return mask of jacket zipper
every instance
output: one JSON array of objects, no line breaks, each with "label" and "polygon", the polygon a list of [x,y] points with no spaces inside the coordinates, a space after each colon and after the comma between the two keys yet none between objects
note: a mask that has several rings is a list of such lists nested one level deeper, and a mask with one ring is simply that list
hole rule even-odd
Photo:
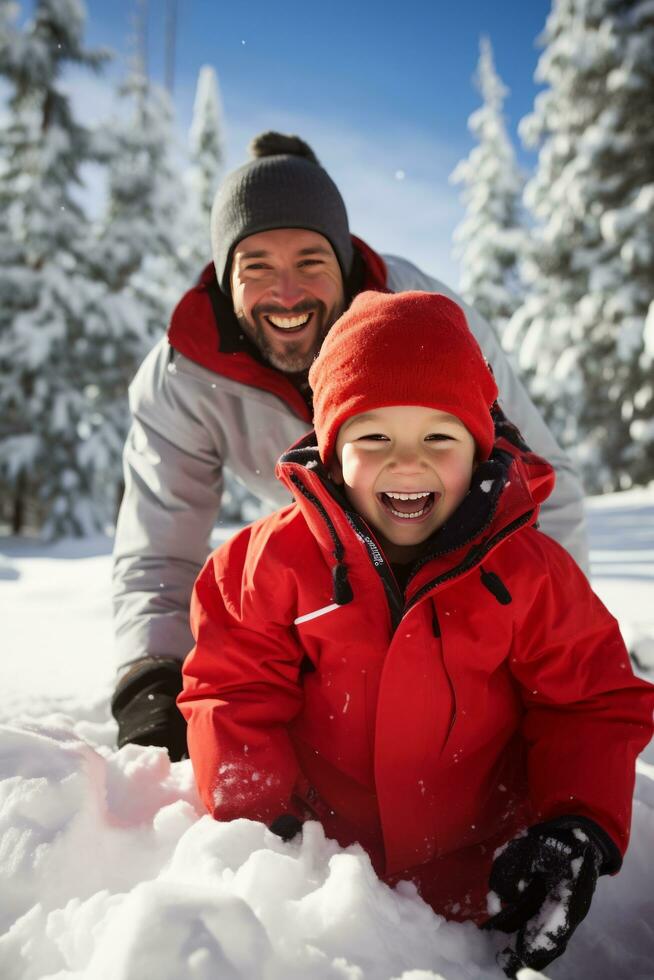
[{"label": "jacket zipper", "polygon": [[396,630],[402,618],[404,611],[404,597],[399,587],[386,558],[382,554],[383,564],[376,563],[374,559],[368,542],[373,540],[368,527],[358,514],[346,510],[346,518],[355,532],[361,539],[366,547],[366,551],[375,571],[381,579],[387,599],[391,621],[392,633]]},{"label": "jacket zipper", "polygon": [[[372,539],[368,528],[358,515],[346,510],[346,517],[353,529],[363,541],[370,561],[382,581],[387,599],[391,621],[392,633],[396,630],[402,617],[404,609],[403,597],[400,592],[394,577],[384,556],[379,553],[383,561],[381,565],[375,562],[368,543]],[[318,497],[307,488],[296,474],[292,473],[289,477],[291,481],[308,501],[314,506],[326,524],[335,547],[334,557],[340,562],[344,554],[344,548],[333,523],[326,509]]]},{"label": "jacket zipper", "polygon": [[[493,537],[482,544],[472,548],[460,564],[425,584],[418,591],[406,605],[385,558],[382,565],[375,563],[367,541],[372,540],[367,526],[355,512],[346,511],[346,516],[353,529],[362,539],[372,565],[382,581],[388,602],[392,631],[394,633],[402,619],[423,597],[436,587],[458,577],[481,563],[488,553],[508,536],[527,523],[534,513],[533,508],[510,523]],[[344,554],[344,548],[333,523],[324,505],[302,482],[296,474],[291,474],[290,479],[307,500],[314,506],[326,524],[335,547],[334,557],[340,562]]]},{"label": "jacket zipper", "polygon": [[404,609],[404,614],[411,610],[426,594],[439,585],[463,574],[478,565],[492,549],[508,536],[527,523],[535,511],[530,510],[509,524],[493,537],[484,543],[473,548],[460,564],[422,586],[407,604]]}]

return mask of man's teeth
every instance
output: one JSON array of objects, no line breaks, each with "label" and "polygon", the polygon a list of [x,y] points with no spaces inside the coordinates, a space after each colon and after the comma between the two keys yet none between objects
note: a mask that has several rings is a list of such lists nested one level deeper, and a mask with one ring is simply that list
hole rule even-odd
[{"label": "man's teeth", "polygon": [[303,325],[308,322],[311,314],[309,313],[305,313],[303,314],[291,317],[285,317],[269,314],[268,317],[269,321],[275,326],[282,329],[292,329]]},{"label": "man's teeth", "polygon": [[407,500],[415,500],[430,496],[430,492],[404,493],[398,493],[386,491],[385,495],[392,499]]}]

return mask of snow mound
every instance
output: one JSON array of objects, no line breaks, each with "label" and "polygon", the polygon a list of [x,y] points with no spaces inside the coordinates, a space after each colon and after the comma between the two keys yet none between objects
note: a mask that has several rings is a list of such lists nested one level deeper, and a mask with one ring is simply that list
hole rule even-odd
[{"label": "snow mound", "polygon": [[57,724],[33,725],[29,728],[2,727],[0,734],[0,878],[2,884],[0,974],[7,980],[95,978],[113,980],[204,978],[219,976],[225,980],[289,980],[304,978],[354,980],[441,978],[454,980],[495,974],[493,941],[471,925],[449,924],[429,910],[409,884],[392,891],[377,880],[366,854],[358,846],[344,850],[326,838],[319,823],[306,824],[301,841],[285,844],[261,824],[242,820],[223,825],[200,813],[189,762],[171,765],[164,750],[129,746],[117,752],[87,744]]},{"label": "snow mound", "polygon": [[[189,761],[171,765],[164,750],[129,745],[118,751],[83,741],[56,715],[44,722],[0,727],[0,975],[7,980],[140,980],[144,977],[238,980],[458,980],[502,976],[493,959],[501,939],[480,932],[471,924],[449,923],[434,914],[407,882],[392,890],[378,880],[364,851],[357,846],[345,849],[326,839],[319,823],[305,824],[301,840],[284,843],[259,823],[243,820],[220,824],[201,812]],[[566,956],[549,968],[547,977],[569,978],[592,974],[598,980],[651,975],[653,903],[650,886],[654,871],[654,766],[640,761],[634,813],[633,840],[621,875],[601,880],[589,919],[581,926]],[[520,980],[538,975],[524,970]]]}]

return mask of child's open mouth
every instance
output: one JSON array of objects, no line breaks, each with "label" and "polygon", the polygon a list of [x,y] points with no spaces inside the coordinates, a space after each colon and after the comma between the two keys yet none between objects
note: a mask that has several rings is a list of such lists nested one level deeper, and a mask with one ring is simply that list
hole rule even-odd
[{"label": "child's open mouth", "polygon": [[434,491],[400,492],[387,491],[377,495],[384,507],[394,518],[406,521],[415,521],[427,517],[434,507],[441,494]]}]

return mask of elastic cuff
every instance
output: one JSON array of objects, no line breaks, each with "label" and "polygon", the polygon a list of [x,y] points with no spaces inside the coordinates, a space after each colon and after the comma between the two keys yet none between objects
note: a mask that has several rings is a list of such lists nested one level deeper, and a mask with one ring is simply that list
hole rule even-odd
[{"label": "elastic cuff", "polygon": [[111,711],[114,716],[141,690],[154,682],[163,682],[166,688],[166,692],[175,697],[183,688],[182,673],[182,662],[169,658],[148,658],[140,661],[132,669],[119,683],[111,701]]},{"label": "elastic cuff", "polygon": [[600,852],[602,859],[599,875],[616,874],[622,867],[623,859],[621,851],[607,832],[593,820],[587,817],[571,815],[557,817],[534,826],[530,829],[537,831],[554,827],[573,830],[580,829],[587,833]]},{"label": "elastic cuff", "polygon": [[291,841],[296,835],[302,831],[302,821],[291,813],[283,813],[274,819],[269,826],[270,831],[286,842]]}]

